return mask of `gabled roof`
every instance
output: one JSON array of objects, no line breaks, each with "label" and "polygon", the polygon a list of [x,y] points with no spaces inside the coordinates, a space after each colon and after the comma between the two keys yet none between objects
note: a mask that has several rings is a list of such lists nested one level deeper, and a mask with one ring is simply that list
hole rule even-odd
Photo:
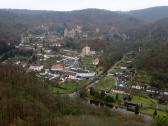
[{"label": "gabled roof", "polygon": [[63,69],[64,67],[65,66],[61,64],[58,64],[54,65],[50,68],[53,69]]}]

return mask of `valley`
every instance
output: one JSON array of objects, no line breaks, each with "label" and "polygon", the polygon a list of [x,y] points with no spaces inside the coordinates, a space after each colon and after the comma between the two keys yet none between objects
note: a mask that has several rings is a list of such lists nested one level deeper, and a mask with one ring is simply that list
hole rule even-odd
[{"label": "valley", "polygon": [[0,125],[9,126],[38,126],[58,125],[63,126],[81,126],[86,125],[91,126],[100,124],[103,126],[109,126],[113,123],[117,126],[138,126],[142,125],[147,126],[167,126],[168,124],[168,35],[168,16],[165,12],[168,7],[156,7],[147,9],[125,12],[96,9],[87,9],[67,12],[61,11],[47,11],[8,9],[0,9],[0,95]]}]

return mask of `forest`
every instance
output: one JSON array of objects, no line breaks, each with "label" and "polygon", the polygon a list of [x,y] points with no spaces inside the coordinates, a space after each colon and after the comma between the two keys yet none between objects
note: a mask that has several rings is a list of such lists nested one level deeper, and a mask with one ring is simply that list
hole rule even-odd
[{"label": "forest", "polygon": [[167,64],[168,58],[168,44],[166,41],[165,43],[155,42],[154,44],[154,41],[152,45],[151,43],[146,44],[145,48],[143,49],[141,53],[137,55],[135,66],[139,69],[144,70],[151,74],[152,76],[151,85],[152,85],[161,89],[163,89],[168,88],[168,62]]},{"label": "forest", "polygon": [[109,126],[112,124],[119,126],[127,126],[131,125],[138,126],[144,125],[145,126],[150,126],[153,124],[145,123],[140,116],[133,116],[135,115],[125,116],[124,114],[113,112],[106,108],[99,108],[85,104],[81,103],[80,100],[74,100],[67,97],[61,96],[56,96],[52,94],[48,91],[48,82],[40,80],[33,75],[33,73],[26,73],[25,70],[19,67],[10,65],[2,65],[1,63],[0,68],[0,109],[0,125],[5,126],[38,126],[36,125],[43,126],[58,126],[56,125],[63,126],[86,126],[84,125],[91,126],[97,125],[104,126]]}]

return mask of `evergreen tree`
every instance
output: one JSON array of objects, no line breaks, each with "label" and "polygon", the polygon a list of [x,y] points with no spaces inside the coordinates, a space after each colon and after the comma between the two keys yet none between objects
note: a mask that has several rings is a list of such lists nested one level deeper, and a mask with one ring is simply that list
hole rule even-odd
[{"label": "evergreen tree", "polygon": [[139,113],[139,106],[137,104],[135,107],[135,114],[138,115]]},{"label": "evergreen tree", "polygon": [[154,119],[157,115],[157,111],[156,108],[153,114],[153,117]]},{"label": "evergreen tree", "polygon": [[115,99],[117,102],[119,99],[119,95],[117,93]]}]

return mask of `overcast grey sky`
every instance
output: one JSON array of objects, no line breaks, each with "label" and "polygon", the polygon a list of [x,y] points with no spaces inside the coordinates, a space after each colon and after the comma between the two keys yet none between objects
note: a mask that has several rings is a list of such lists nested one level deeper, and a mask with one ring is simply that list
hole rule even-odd
[{"label": "overcast grey sky", "polygon": [[133,10],[151,7],[158,6],[168,6],[168,0],[0,0],[0,8],[6,8],[19,9],[23,9],[42,10],[52,10],[63,11],[76,10],[88,8],[95,8],[112,10],[113,11],[120,10],[124,11]]}]

